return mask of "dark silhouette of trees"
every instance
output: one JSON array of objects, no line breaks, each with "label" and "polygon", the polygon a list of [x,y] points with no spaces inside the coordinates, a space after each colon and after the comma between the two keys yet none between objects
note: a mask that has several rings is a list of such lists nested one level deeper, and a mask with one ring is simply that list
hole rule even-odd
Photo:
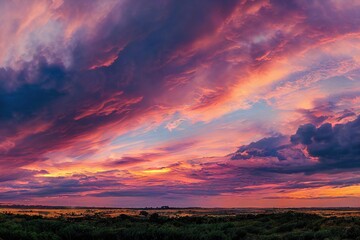
[{"label": "dark silhouette of trees", "polygon": [[156,213],[151,214],[140,211],[139,216],[122,215],[114,218],[86,215],[75,218],[71,216],[67,218],[63,216],[56,219],[45,218],[37,216],[0,214],[0,240],[80,240],[90,239],[109,240],[140,240],[145,239],[170,240],[193,240],[198,239],[203,240],[212,239],[216,240],[261,239],[305,239],[360,239],[360,217],[337,217],[325,218],[317,215],[292,212],[272,214],[245,215],[213,217],[201,216],[173,217],[166,217]]}]

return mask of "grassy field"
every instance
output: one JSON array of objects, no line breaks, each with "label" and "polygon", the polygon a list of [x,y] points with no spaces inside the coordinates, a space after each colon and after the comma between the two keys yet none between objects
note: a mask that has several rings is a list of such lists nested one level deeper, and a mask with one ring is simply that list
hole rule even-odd
[{"label": "grassy field", "polygon": [[156,213],[162,216],[167,217],[203,216],[211,217],[226,216],[235,216],[247,214],[265,214],[282,213],[290,211],[303,213],[316,214],[325,217],[330,217],[334,216],[341,217],[353,217],[360,216],[360,209],[356,208],[322,208],[324,209],[316,208],[274,208],[270,209],[260,208],[172,208],[168,209],[154,208],[139,209],[119,208],[69,208],[65,207],[57,208],[38,206],[40,207],[22,207],[0,206],[0,214],[14,214],[34,216],[40,216],[48,218],[60,218],[58,217],[72,218],[88,216],[94,216],[106,218],[110,218],[117,217],[123,214],[134,217],[139,216],[139,213],[143,210],[147,211],[149,214]]},{"label": "grassy field", "polygon": [[7,240],[28,240],[90,239],[119,239],[128,240],[157,239],[182,240],[209,239],[213,240],[254,239],[360,239],[360,215],[357,209],[238,209],[110,209],[28,209],[2,208],[0,216],[0,239]]}]

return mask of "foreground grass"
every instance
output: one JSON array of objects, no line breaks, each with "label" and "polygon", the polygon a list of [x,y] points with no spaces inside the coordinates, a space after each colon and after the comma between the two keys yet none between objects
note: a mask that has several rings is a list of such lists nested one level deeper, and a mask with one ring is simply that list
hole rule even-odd
[{"label": "foreground grass", "polygon": [[156,214],[145,217],[131,217],[124,215],[114,218],[89,217],[75,218],[63,218],[51,219],[22,215],[0,215],[0,239],[7,240],[57,240],[61,239],[74,240],[104,239],[134,240],[161,239],[176,240],[191,240],[200,239],[207,240],[260,239],[360,239],[360,217],[336,218],[338,217],[325,218],[311,214],[289,212],[287,213],[252,215],[241,215],[234,217],[188,217],[172,218],[162,217]]}]

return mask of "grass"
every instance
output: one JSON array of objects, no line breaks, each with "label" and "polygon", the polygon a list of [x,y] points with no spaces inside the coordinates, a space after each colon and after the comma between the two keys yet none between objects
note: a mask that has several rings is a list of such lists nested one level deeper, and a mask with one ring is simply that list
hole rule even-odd
[{"label": "grass", "polygon": [[245,214],[234,216],[195,216],[173,217],[163,216],[156,213],[152,213],[146,216],[131,216],[123,214],[116,217],[104,217],[93,215],[70,217],[47,218],[42,216],[34,216],[14,214],[0,214],[0,238],[4,240],[34,240],[85,239],[107,239],[136,240],[155,239],[184,240],[207,239],[222,240],[245,239],[323,239],[360,239],[360,217],[323,217],[319,215],[289,211],[281,213],[261,214]]}]

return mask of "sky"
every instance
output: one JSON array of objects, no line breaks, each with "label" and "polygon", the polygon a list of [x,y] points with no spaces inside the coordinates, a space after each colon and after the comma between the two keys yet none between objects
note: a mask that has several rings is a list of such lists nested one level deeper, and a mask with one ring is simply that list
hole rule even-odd
[{"label": "sky", "polygon": [[360,1],[356,0],[153,0],[27,0],[0,0],[0,202],[10,204],[121,207],[155,207],[165,205],[177,207],[360,207]]}]

